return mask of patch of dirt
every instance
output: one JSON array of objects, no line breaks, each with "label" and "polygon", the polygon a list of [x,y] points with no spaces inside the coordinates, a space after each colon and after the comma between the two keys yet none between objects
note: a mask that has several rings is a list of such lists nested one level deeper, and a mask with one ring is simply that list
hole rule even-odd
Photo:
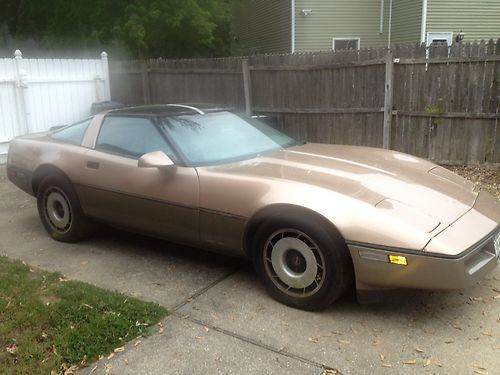
[{"label": "patch of dirt", "polygon": [[443,166],[469,180],[475,184],[488,191],[500,200],[500,164],[496,164],[492,165],[477,165],[455,166]]}]

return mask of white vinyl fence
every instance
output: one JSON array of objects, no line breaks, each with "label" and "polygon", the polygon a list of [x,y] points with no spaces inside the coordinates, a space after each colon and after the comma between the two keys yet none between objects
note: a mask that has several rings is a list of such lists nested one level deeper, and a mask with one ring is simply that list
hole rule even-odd
[{"label": "white vinyl fence", "polygon": [[4,162],[9,142],[13,137],[24,134],[44,131],[53,126],[68,124],[75,122],[90,115],[90,108],[92,103],[110,99],[108,60],[106,52],[102,52],[100,59],[23,59],[21,51],[16,50],[13,59],[0,58],[0,162]]}]

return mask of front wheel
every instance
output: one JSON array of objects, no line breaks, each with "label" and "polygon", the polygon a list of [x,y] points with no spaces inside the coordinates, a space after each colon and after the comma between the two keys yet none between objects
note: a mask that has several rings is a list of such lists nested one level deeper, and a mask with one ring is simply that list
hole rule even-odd
[{"label": "front wheel", "polygon": [[301,218],[281,218],[265,222],[257,230],[254,243],[254,267],[269,293],[278,301],[290,306],[306,310],[315,310],[325,308],[340,297],[353,280],[352,262],[345,242],[335,228],[314,221]]},{"label": "front wheel", "polygon": [[86,237],[90,232],[91,224],[89,220],[84,214],[81,208],[78,197],[72,185],[67,179],[57,175],[53,175],[43,179],[39,186],[37,194],[37,205],[40,218],[45,228],[51,237],[59,241],[66,242],[76,242]]}]

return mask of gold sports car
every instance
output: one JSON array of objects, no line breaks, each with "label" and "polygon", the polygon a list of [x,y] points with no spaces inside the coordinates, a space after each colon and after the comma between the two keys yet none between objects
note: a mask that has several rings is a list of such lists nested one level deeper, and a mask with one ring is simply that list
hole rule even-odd
[{"label": "gold sports car", "polygon": [[498,265],[500,250],[500,203],[486,192],[477,190],[473,184],[431,162],[398,152],[366,147],[300,143],[258,120],[223,108],[176,104],[124,108],[105,112],[78,123],[45,133],[18,137],[11,142],[7,167],[8,178],[18,187],[37,198],[40,218],[50,236],[59,241],[74,242],[88,236],[93,225],[99,222],[201,248],[247,257],[253,260],[256,271],[269,293],[280,302],[301,309],[322,309],[337,299],[353,284],[361,300],[368,298],[369,292],[405,288],[449,290],[462,289],[474,283]]}]

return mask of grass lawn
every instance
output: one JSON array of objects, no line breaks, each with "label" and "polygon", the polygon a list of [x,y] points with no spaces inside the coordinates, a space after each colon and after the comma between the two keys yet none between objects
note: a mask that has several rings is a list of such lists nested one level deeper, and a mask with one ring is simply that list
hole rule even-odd
[{"label": "grass lawn", "polygon": [[167,315],[167,310],[156,304],[143,302],[136,299],[102,289],[85,283],[67,280],[61,274],[31,269],[21,262],[0,257],[0,374],[50,374],[52,370],[58,373],[74,365],[80,366],[94,362],[100,355],[106,355],[140,335],[148,335],[152,330],[152,326]]}]

